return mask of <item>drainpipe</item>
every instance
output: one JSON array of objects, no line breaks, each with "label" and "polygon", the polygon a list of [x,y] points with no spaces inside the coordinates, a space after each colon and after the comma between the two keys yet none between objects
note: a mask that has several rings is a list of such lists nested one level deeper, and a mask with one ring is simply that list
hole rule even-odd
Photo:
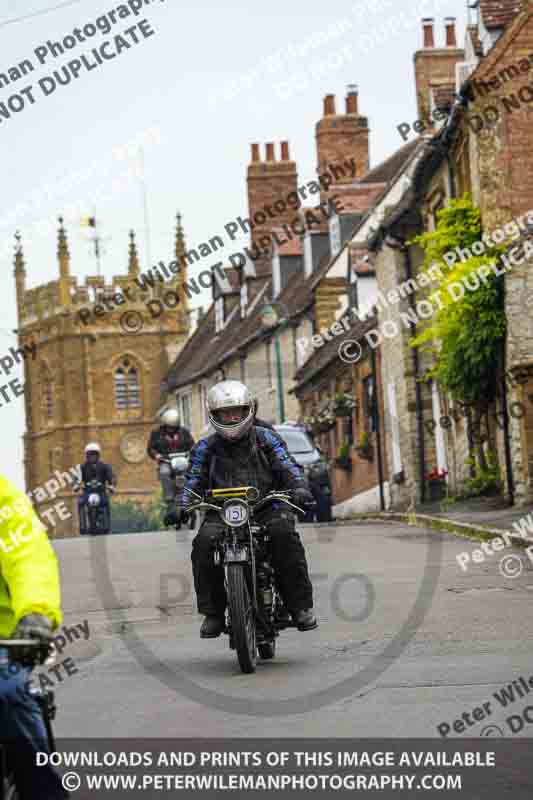
[{"label": "drainpipe", "polygon": [[502,379],[501,378],[502,392],[503,420],[504,446],[506,469],[506,473],[510,505],[514,505],[514,490],[515,490],[512,466],[512,460],[510,444],[509,422],[509,418],[507,410],[507,396],[506,373],[506,345],[504,337],[501,347]]},{"label": "drainpipe", "polygon": [[[419,451],[419,469],[420,491],[421,504],[425,503],[426,495],[425,473],[426,471],[425,454],[425,446],[422,407],[421,385],[419,381],[419,359],[418,348],[412,348],[413,356],[413,367],[415,382],[415,390],[416,412],[417,428]],[[412,280],[412,263],[409,249],[405,244],[405,240],[403,240],[402,249],[405,255],[407,280]],[[415,322],[410,322],[412,337],[416,336],[417,331]],[[411,307],[415,312],[416,308],[414,300],[414,293],[410,293],[410,303]]]},{"label": "drainpipe", "polygon": [[378,473],[380,496],[380,503],[381,511],[385,511],[385,501],[383,487],[384,479],[381,444],[381,435],[380,414],[377,371],[376,364],[376,356],[375,349],[371,348],[371,361],[374,391],[373,404],[373,412],[376,435],[378,466]]},{"label": "drainpipe", "polygon": [[[426,490],[425,479],[426,467],[424,433],[422,407],[422,403],[421,386],[419,380],[419,357],[417,348],[412,348],[413,371],[415,382],[415,392],[416,414],[419,461],[420,501],[423,504],[426,498]],[[397,237],[393,237],[399,244],[392,244],[391,237],[387,237],[386,244],[393,249],[399,250],[404,254],[407,280],[411,280],[413,274],[411,258],[409,250],[405,243],[405,238]],[[412,292],[409,296],[409,303],[413,311],[416,312],[415,296]],[[410,320],[410,324],[411,337],[414,338],[417,332],[416,324]]]}]

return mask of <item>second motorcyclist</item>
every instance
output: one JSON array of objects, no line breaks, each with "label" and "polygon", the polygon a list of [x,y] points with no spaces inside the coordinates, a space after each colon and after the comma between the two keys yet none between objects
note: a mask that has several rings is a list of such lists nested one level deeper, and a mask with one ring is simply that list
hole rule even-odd
[{"label": "second motorcyclist", "polygon": [[175,409],[166,409],[161,418],[161,425],[151,433],[147,449],[148,456],[158,463],[159,475],[166,512],[164,521],[167,526],[177,522],[176,505],[176,489],[175,480],[171,466],[166,460],[171,453],[184,452],[190,452],[194,445],[194,440],[188,429],[180,425],[179,412]]}]

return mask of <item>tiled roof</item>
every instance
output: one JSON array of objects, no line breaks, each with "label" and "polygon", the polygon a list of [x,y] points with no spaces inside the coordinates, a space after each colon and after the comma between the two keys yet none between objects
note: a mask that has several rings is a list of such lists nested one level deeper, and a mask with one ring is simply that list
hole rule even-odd
[{"label": "tiled roof", "polygon": [[376,327],[377,318],[374,316],[364,321],[357,320],[351,324],[350,328],[342,334],[333,337],[322,346],[314,349],[308,359],[297,371],[295,377],[296,385],[292,391],[299,393],[305,385],[319,378],[321,372],[325,370],[335,361],[341,362],[339,355],[339,348],[344,341],[351,340],[359,341],[367,331]]},{"label": "tiled roof", "polygon": [[520,11],[522,7],[522,0],[480,0],[480,10],[484,25],[488,30],[504,28]]},{"label": "tiled roof", "polygon": [[362,184],[371,183],[389,183],[396,175],[400,170],[416,148],[418,141],[418,137],[401,147],[390,156],[367,173],[362,180]]}]

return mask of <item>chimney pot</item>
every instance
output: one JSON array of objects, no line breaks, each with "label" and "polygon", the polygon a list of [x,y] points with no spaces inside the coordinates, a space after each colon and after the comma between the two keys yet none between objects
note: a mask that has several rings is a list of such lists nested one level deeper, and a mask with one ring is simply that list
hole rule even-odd
[{"label": "chimney pot", "polygon": [[456,48],[457,46],[455,25],[456,21],[456,17],[448,17],[445,19],[446,33],[446,47]]},{"label": "chimney pot", "polygon": [[274,147],[274,143],[271,142],[266,144],[266,161],[275,161]]},{"label": "chimney pot", "polygon": [[258,143],[252,143],[251,147],[252,161],[253,162],[257,162],[261,160],[260,155],[260,148]]},{"label": "chimney pot", "polygon": [[335,108],[335,95],[330,94],[325,96],[324,101],[324,116],[333,115],[336,113]]},{"label": "chimney pot", "polygon": [[433,27],[434,23],[434,18],[426,18],[422,20],[423,26],[423,31],[424,39],[423,48],[434,48],[435,45],[434,40],[434,31]]},{"label": "chimney pot", "polygon": [[287,141],[282,141],[281,144],[281,160],[284,161],[289,161],[290,159],[289,148],[289,142]]},{"label": "chimney pot", "polygon": [[358,114],[358,88],[357,84],[350,84],[347,86],[346,107],[346,114]]}]

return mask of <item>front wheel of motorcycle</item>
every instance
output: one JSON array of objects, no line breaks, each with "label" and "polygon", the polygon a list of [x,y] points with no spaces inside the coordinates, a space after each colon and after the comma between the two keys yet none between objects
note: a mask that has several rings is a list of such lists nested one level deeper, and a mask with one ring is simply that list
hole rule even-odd
[{"label": "front wheel of motorcycle", "polygon": [[254,609],[244,571],[247,567],[240,564],[233,564],[228,567],[227,575],[228,589],[228,603],[230,615],[232,635],[240,666],[243,673],[247,674],[255,672],[257,660],[257,652]]}]

